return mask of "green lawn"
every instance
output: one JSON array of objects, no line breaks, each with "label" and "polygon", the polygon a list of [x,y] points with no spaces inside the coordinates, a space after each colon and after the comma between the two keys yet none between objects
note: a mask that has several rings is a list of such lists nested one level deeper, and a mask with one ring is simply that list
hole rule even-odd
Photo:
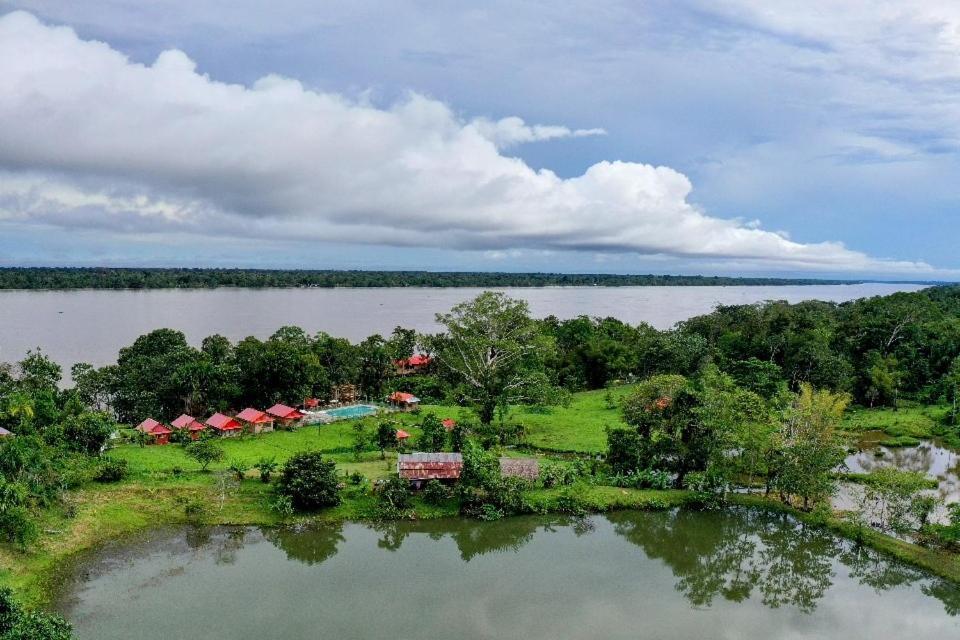
[{"label": "green lawn", "polygon": [[909,406],[896,409],[888,408],[851,408],[846,412],[841,429],[854,433],[862,433],[866,431],[881,431],[894,438],[929,438],[933,436],[948,409],[943,406]]},{"label": "green lawn", "polygon": [[[512,406],[507,421],[521,423],[525,426],[527,444],[545,451],[587,453],[600,453],[606,450],[606,427],[621,424],[619,402],[631,389],[630,384],[609,390],[599,390],[574,393],[569,406],[541,408],[522,406]],[[424,409],[456,418],[465,410],[455,407],[443,407],[431,406]],[[608,392],[613,401],[612,406],[608,399]]]},{"label": "green lawn", "polygon": [[[351,451],[354,440],[353,421],[345,420],[329,424],[307,426],[294,431],[279,431],[240,438],[226,438],[220,441],[226,453],[225,461],[210,466],[211,470],[224,470],[234,458],[252,465],[262,457],[274,457],[281,463],[296,453],[311,450],[320,450],[335,460],[340,468],[348,472],[357,470],[372,478],[389,475],[396,454],[388,454],[388,462],[381,461],[379,451],[365,452],[358,462]],[[547,451],[597,453],[604,451],[606,446],[605,427],[619,424],[619,409],[609,407],[606,389],[574,394],[570,406],[539,409],[528,407],[512,407],[508,420],[521,423],[526,427],[528,445]],[[127,460],[131,474],[168,474],[178,467],[186,474],[199,473],[200,465],[188,457],[181,445],[151,446],[141,447],[131,444],[123,444],[111,450],[109,455]],[[461,419],[469,410],[459,407],[425,406],[420,415],[393,413],[388,418],[398,421],[403,429],[411,433],[414,447],[420,432],[417,425],[426,413],[433,413],[441,418]],[[616,402],[629,391],[629,387],[620,387],[609,392]],[[377,418],[365,418],[368,433],[372,434]]]}]

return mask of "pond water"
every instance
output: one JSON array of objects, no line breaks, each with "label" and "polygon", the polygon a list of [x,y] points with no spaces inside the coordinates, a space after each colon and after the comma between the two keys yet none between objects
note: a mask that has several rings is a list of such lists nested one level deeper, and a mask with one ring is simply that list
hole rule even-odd
[{"label": "pond water", "polygon": [[[482,289],[452,288],[222,289],[206,290],[156,290],[0,291],[0,362],[20,360],[29,348],[41,347],[67,370],[75,362],[87,362],[99,366],[115,362],[118,350],[153,329],[167,327],[182,330],[194,345],[205,337],[217,333],[236,341],[250,335],[266,338],[283,325],[297,325],[312,333],[320,331],[357,341],[375,333],[388,334],[398,325],[422,331],[435,331],[434,315],[477,295]],[[711,311],[717,304],[743,304],[778,298],[793,302],[810,299],[844,301],[862,297],[921,289],[918,285],[862,284],[854,285],[689,287],[589,287],[502,289],[509,294],[527,300],[536,317],[612,316],[633,324],[647,322],[659,328],[669,328],[676,322]]]},{"label": "pond water", "polygon": [[622,512],[580,519],[523,517],[494,522],[455,520],[261,530],[249,528],[155,532],[135,542],[108,547],[83,563],[59,606],[76,627],[77,638],[92,640],[194,638],[235,640],[273,638],[522,638],[526,640],[569,638],[751,638],[937,639],[960,637],[960,589],[784,515],[744,509],[718,511]]},{"label": "pond water", "polygon": [[[882,446],[878,442],[891,437],[881,431],[872,431],[864,433],[856,451],[848,455],[844,463],[850,473],[869,473],[874,470],[885,467],[893,467],[901,470],[919,472],[938,482],[937,490],[928,492],[936,495],[943,501],[943,505],[960,502],[960,454],[934,440],[923,440],[918,446],[892,447]],[[842,509],[852,509],[859,493],[859,487],[847,485],[842,487],[834,502],[835,507]],[[948,510],[941,505],[932,516],[935,521],[947,521]]]}]

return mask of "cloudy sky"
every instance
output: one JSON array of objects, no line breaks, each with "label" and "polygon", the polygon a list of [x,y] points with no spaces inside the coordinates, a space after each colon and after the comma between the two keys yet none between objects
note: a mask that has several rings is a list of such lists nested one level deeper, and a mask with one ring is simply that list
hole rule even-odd
[{"label": "cloudy sky", "polygon": [[0,0],[0,264],[76,264],[465,269],[797,275],[957,280],[960,269],[956,218],[960,208],[960,3],[950,2],[687,0],[636,2],[344,2],[221,0]]}]

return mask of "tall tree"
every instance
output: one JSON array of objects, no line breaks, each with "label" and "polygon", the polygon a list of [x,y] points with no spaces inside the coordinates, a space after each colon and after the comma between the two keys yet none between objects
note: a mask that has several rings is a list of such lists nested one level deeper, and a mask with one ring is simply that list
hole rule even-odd
[{"label": "tall tree", "polygon": [[445,314],[437,314],[436,320],[447,332],[434,336],[424,337],[421,341],[434,353],[442,369],[462,390],[463,398],[475,408],[483,424],[490,424],[498,408],[515,404],[531,404],[543,402],[552,389],[545,372],[544,360],[551,347],[549,340],[539,332],[537,324],[530,318],[528,303],[508,297],[504,293],[484,292],[472,301],[461,303]]}]

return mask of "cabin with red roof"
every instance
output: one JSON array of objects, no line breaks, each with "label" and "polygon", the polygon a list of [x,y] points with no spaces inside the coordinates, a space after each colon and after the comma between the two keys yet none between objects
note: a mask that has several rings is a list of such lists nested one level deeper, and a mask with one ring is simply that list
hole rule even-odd
[{"label": "cabin with red roof", "polygon": [[137,430],[150,436],[153,443],[160,445],[168,444],[170,435],[172,434],[172,430],[165,426],[161,423],[151,418],[147,418],[136,427]]},{"label": "cabin with red roof", "polygon": [[406,411],[413,410],[418,406],[420,401],[417,397],[410,393],[396,391],[386,398],[390,404],[401,410]]},{"label": "cabin with red roof", "polygon": [[275,419],[283,426],[287,427],[299,422],[304,418],[305,414],[298,410],[292,407],[278,403],[266,410],[267,414]]},{"label": "cabin with red roof", "polygon": [[399,477],[409,480],[415,488],[419,488],[423,482],[435,479],[444,482],[453,482],[460,478],[463,468],[463,459],[461,453],[415,453],[411,454],[398,454],[397,469]]},{"label": "cabin with red roof", "polygon": [[205,424],[221,437],[231,437],[240,435],[243,430],[243,425],[237,420],[220,412],[214,414],[204,422]]},{"label": "cabin with red roof", "polygon": [[401,359],[393,361],[395,374],[401,376],[412,375],[424,372],[428,370],[434,358],[424,354],[415,354],[408,358]]},{"label": "cabin with red roof", "polygon": [[198,440],[202,432],[206,427],[204,424],[188,414],[181,414],[178,418],[171,422],[171,426],[177,430],[187,430],[192,440]]},{"label": "cabin with red roof", "polygon": [[257,409],[248,407],[236,415],[236,419],[251,433],[257,434],[274,430],[274,418],[266,413]]}]

